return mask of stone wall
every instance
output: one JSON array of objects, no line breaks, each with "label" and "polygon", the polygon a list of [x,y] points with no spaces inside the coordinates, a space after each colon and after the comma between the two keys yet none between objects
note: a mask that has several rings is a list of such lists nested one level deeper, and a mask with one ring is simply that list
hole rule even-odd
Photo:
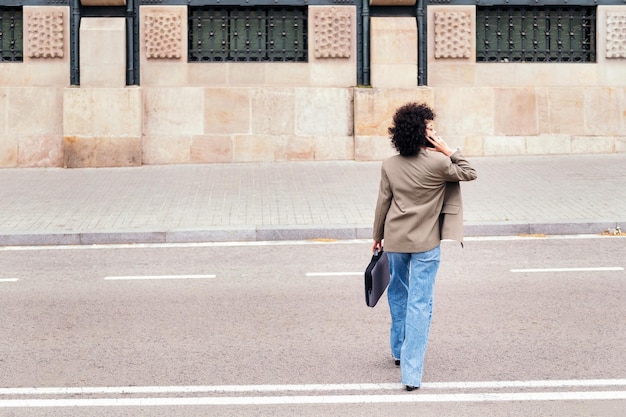
[{"label": "stone wall", "polygon": [[380,17],[371,18],[371,87],[357,87],[356,14],[355,6],[309,6],[308,63],[187,63],[187,6],[141,6],[140,11],[140,86],[125,87],[124,21],[113,18],[84,18],[81,27],[81,87],[70,87],[69,48],[69,8],[58,6],[24,6],[24,63],[0,63],[0,167],[57,166],[125,166],[149,164],[351,159],[376,161],[392,154],[387,131],[395,108],[409,101],[425,101],[436,107],[438,131],[454,146],[463,146],[467,155],[530,155],[560,153],[626,152],[626,6],[598,6],[597,62],[584,64],[475,63],[475,6],[428,6],[428,87],[417,87],[417,26],[414,18]]}]

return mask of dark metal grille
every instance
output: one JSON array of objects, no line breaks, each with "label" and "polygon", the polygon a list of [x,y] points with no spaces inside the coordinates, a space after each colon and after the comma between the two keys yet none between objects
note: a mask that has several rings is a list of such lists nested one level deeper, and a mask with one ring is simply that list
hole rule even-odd
[{"label": "dark metal grille", "polygon": [[0,62],[23,62],[23,15],[21,7],[10,7],[2,6],[0,9]]},{"label": "dark metal grille", "polygon": [[477,35],[476,56],[477,62],[595,62],[596,58],[596,7],[576,6],[548,6],[542,7],[528,6],[477,7]]},{"label": "dark metal grille", "polygon": [[234,61],[263,62],[273,61],[296,62],[307,62],[307,7],[221,7],[203,6],[201,7],[189,7],[189,61],[212,62]]}]

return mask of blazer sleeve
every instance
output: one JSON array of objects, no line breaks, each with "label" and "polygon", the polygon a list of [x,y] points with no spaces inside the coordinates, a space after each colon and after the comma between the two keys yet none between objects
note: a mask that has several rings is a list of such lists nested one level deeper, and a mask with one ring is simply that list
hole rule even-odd
[{"label": "blazer sleeve", "polygon": [[374,219],[373,230],[373,239],[376,241],[381,241],[384,237],[384,228],[386,217],[390,207],[392,199],[392,193],[389,180],[386,173],[383,165],[381,169],[381,177]]},{"label": "blazer sleeve", "polygon": [[449,158],[450,162],[448,166],[444,176],[446,181],[450,182],[465,181],[471,181],[476,179],[477,175],[476,171],[470,164],[460,151],[456,151]]}]

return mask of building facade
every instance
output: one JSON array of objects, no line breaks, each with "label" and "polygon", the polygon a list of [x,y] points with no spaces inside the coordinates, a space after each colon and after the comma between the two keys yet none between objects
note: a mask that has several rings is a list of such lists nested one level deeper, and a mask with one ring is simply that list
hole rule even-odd
[{"label": "building facade", "polygon": [[584,2],[461,0],[312,0],[249,1],[213,0],[0,0],[0,167],[87,167],[300,160],[379,160],[392,154],[387,131],[395,108],[409,101],[426,101],[436,108],[438,132],[453,146],[462,146],[466,155],[528,155],[626,152],[626,3],[616,0]]}]

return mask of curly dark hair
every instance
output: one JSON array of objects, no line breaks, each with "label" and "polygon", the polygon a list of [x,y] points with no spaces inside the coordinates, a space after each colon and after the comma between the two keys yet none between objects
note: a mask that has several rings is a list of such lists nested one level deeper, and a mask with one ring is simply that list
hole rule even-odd
[{"label": "curly dark hair", "polygon": [[432,109],[425,103],[420,104],[416,103],[407,103],[398,109],[394,115],[393,120],[393,124],[388,130],[391,136],[391,143],[402,156],[413,156],[418,155],[422,147],[428,146],[432,146],[426,138],[426,125],[428,121],[432,121],[436,116]]}]

